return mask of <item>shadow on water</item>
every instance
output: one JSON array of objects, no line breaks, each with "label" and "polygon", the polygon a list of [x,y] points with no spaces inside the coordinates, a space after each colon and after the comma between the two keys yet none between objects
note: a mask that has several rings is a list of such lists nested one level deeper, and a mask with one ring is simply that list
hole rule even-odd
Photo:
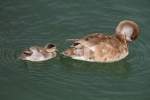
[{"label": "shadow on water", "polygon": [[21,62],[21,65],[24,66],[24,69],[29,72],[38,71],[42,71],[40,72],[45,71],[47,72],[48,69],[56,65],[57,61],[56,62],[57,58],[53,58],[55,59],[47,60],[49,61],[38,62],[24,61],[20,61],[22,60],[18,61]]},{"label": "shadow on water", "polygon": [[64,67],[65,72],[66,71],[75,72],[81,72],[79,73],[86,72],[99,73],[110,74],[111,76],[122,77],[128,77],[128,75],[130,71],[130,63],[127,62],[127,59],[125,59],[119,62],[109,63],[95,63],[82,61],[76,60],[74,60],[70,58],[65,57],[61,57],[61,60],[60,61]]}]

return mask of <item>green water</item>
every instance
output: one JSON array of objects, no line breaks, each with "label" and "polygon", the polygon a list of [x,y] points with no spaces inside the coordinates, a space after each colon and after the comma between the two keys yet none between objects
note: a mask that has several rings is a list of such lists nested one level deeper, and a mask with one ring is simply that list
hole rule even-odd
[{"label": "green water", "polygon": [[[150,100],[150,52],[150,32],[149,34],[150,26],[150,0],[27,0],[1,0],[0,3],[0,100]],[[73,60],[64,57],[60,55],[53,59],[45,62],[38,63],[19,61],[17,57],[23,49],[35,45],[44,45],[49,42],[55,43],[60,51],[62,51],[70,45],[65,39],[70,38],[77,38],[92,32],[106,32],[106,34],[111,34],[119,21],[124,19],[131,19],[135,21],[139,24],[141,31],[140,37],[134,43],[130,44],[130,52],[129,56],[120,62],[107,64],[91,63]]]}]

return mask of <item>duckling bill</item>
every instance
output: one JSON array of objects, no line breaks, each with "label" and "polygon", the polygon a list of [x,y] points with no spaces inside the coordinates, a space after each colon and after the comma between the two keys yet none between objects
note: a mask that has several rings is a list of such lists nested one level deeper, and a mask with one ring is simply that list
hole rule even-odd
[{"label": "duckling bill", "polygon": [[45,61],[53,58],[56,57],[57,54],[56,50],[57,52],[57,50],[55,45],[50,43],[51,44],[47,44],[45,47],[33,46],[29,48],[24,50],[19,57],[19,59],[24,60],[32,61],[36,62],[41,61]]},{"label": "duckling bill", "polygon": [[116,30],[114,35],[105,35],[101,33],[93,33],[89,35],[83,37],[79,39],[75,39],[70,47],[71,48],[69,48],[63,52],[64,55],[72,58],[73,59],[86,61],[93,62],[103,62],[107,63],[108,62],[112,62],[119,61],[125,58],[129,53],[128,48],[128,44],[133,41],[136,40],[139,35],[139,28],[137,24],[133,21],[129,20],[123,20],[117,25]]}]

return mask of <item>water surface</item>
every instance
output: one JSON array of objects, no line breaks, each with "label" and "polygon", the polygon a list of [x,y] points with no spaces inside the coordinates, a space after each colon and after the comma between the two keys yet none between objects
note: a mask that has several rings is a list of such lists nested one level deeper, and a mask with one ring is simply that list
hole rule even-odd
[{"label": "water surface", "polygon": [[[150,26],[150,1],[148,0],[99,0],[29,0],[31,1],[23,0],[4,0],[0,2],[0,99],[3,100],[150,100],[150,67],[149,62],[150,52],[150,36],[149,32]],[[54,59],[44,62],[37,63],[20,61],[17,57],[23,49],[35,45],[44,45],[49,42],[55,43],[60,51],[62,51],[69,46],[69,43],[64,41],[68,38],[77,38],[92,32],[106,32],[106,34],[110,34],[114,32],[114,29],[119,21],[124,19],[130,19],[135,21],[139,24],[141,31],[140,37],[135,42],[130,45],[130,53],[128,57],[119,62],[107,64],[95,63],[91,63],[73,60],[64,57],[60,55]]]}]

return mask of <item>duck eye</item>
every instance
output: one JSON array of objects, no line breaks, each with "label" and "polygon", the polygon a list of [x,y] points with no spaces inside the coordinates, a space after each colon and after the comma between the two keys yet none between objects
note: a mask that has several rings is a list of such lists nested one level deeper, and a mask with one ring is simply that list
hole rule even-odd
[{"label": "duck eye", "polygon": [[135,40],[137,37],[138,36],[131,36],[131,40]]},{"label": "duck eye", "polygon": [[73,42],[73,46],[76,46],[80,44],[80,43],[75,42],[74,44]]},{"label": "duck eye", "polygon": [[52,48],[56,46],[52,44],[51,44],[49,44],[48,43],[47,48]]},{"label": "duck eye", "polygon": [[26,55],[27,56],[29,56],[33,53],[25,51],[22,53]]}]

